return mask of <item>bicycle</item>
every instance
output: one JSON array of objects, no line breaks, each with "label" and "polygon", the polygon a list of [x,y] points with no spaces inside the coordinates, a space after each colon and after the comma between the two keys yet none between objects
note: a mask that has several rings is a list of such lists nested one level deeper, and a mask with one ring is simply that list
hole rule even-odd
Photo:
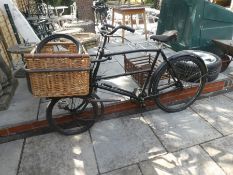
[{"label": "bicycle", "polygon": [[101,0],[99,1],[94,1],[94,6],[93,4],[92,9],[94,9],[95,16],[97,24],[100,23],[101,25],[105,23],[106,23],[106,19],[108,15],[108,12],[109,8],[105,2]]},{"label": "bicycle", "polygon": [[[97,54],[90,56],[95,56],[95,59],[91,61],[90,80],[89,94],[82,96],[52,98],[46,110],[46,117],[50,126],[57,131],[65,135],[69,135],[81,133],[89,129],[103,112],[104,108],[103,102],[110,101],[108,100],[101,100],[96,94],[97,90],[100,89],[122,95],[126,96],[143,106],[146,99],[153,98],[158,106],[158,107],[167,112],[177,112],[185,109],[193,103],[201,93],[205,85],[206,81],[207,69],[203,60],[198,56],[189,52],[183,52],[175,54],[168,58],[164,52],[164,48],[170,47],[165,43],[177,37],[177,31],[168,31],[161,35],[154,35],[149,38],[155,40],[159,43],[159,47],[154,49],[133,49],[126,51],[110,53],[105,53],[105,47],[109,37],[112,37],[115,32],[120,29],[126,30],[133,33],[134,29],[130,27],[121,25],[117,27],[105,24],[100,32],[103,38],[102,44],[98,49]],[[101,63],[111,60],[113,56],[125,54],[136,53],[138,52],[151,52],[156,54],[149,68],[141,70],[124,73],[111,76],[99,76],[98,73]],[[142,88],[136,88],[133,92],[106,84],[107,83],[100,83],[100,81],[119,77],[132,75],[144,72],[147,76]],[[52,40],[60,38],[68,39],[75,43],[80,53],[82,49],[79,42],[74,38],[68,35],[61,34],[57,34],[45,38],[37,47],[37,52],[40,53],[45,44]],[[155,69],[156,62],[161,54],[163,62]],[[176,101],[170,101],[168,97],[176,95]],[[66,118],[65,122],[63,121],[64,117]],[[63,117],[58,118],[61,114]],[[109,32],[109,28],[113,29]]]}]

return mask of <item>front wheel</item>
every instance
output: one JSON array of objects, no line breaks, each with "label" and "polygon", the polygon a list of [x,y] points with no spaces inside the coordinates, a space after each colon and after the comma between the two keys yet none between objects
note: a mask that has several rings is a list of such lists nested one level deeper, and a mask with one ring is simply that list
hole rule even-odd
[{"label": "front wheel", "polygon": [[191,105],[201,93],[203,89],[206,82],[206,77],[207,71],[205,65],[203,61],[194,56],[190,55],[186,55],[184,56],[180,56],[173,59],[169,60],[169,63],[164,63],[160,65],[151,78],[151,82],[149,88],[149,94],[154,97],[157,104],[161,109],[167,112],[177,112],[185,109]]},{"label": "front wheel", "polygon": [[69,135],[78,134],[87,131],[95,122],[96,118],[98,114],[98,107],[97,102],[90,101],[92,97],[68,97],[66,98],[53,98],[49,104],[47,108],[46,114],[47,120],[51,128],[60,133],[65,135]]}]

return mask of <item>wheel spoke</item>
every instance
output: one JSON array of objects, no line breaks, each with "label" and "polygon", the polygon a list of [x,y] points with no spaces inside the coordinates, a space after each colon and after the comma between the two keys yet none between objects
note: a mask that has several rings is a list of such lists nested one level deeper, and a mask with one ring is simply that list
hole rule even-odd
[{"label": "wheel spoke", "polygon": [[95,122],[98,111],[98,109],[97,111],[98,106],[96,102],[89,102],[88,98],[76,97],[72,97],[70,98],[52,99],[47,109],[47,119],[51,127],[52,127],[57,131],[63,134],[68,135],[77,134],[85,131],[89,129],[94,123]]},{"label": "wheel spoke", "polygon": [[180,111],[186,108],[192,104],[200,94],[205,84],[206,80],[206,69],[202,62],[195,57],[191,56],[181,56],[169,61],[170,65],[163,63],[158,70],[159,70],[153,77],[150,87],[149,91],[155,98],[156,102],[159,107],[165,111],[170,112],[175,112]]}]

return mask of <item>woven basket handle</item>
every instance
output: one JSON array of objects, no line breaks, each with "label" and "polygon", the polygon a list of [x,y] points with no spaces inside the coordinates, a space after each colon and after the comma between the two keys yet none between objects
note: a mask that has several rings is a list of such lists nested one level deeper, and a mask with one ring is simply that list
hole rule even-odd
[{"label": "woven basket handle", "polygon": [[83,52],[83,48],[81,43],[77,39],[70,35],[66,34],[54,34],[52,35],[51,35],[45,38],[38,44],[36,49],[35,52],[36,53],[40,53],[45,45],[50,41],[61,38],[67,39],[73,42],[76,46],[77,52],[80,54],[84,53]]}]

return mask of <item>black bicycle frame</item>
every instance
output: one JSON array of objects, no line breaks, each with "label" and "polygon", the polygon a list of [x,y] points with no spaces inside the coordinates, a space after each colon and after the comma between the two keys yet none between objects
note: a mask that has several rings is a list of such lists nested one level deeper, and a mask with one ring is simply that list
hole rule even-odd
[{"label": "black bicycle frame", "polygon": [[[104,40],[102,45],[99,49],[98,55],[97,55],[97,60],[93,61],[92,62],[96,64],[93,71],[92,78],[92,88],[98,89],[97,88],[112,92],[119,94],[124,95],[137,100],[141,100],[141,96],[139,97],[134,93],[126,90],[103,83],[99,84],[98,81],[103,80],[121,77],[140,73],[144,73],[147,72],[147,77],[145,81],[141,90],[141,94],[146,94],[146,88],[150,80],[150,78],[152,74],[156,63],[160,54],[165,62],[168,62],[167,58],[165,54],[162,49],[147,49],[131,50],[120,52],[109,53],[105,54],[104,51],[105,46],[107,41],[107,37],[105,35]],[[112,56],[128,54],[132,53],[136,53],[139,52],[156,52],[156,55],[153,61],[150,69],[141,70],[139,71],[135,71],[127,73],[119,74],[111,76],[105,76],[103,77],[97,76],[101,62],[103,62],[109,60]],[[104,56],[107,59],[103,59]],[[96,56],[96,55],[90,55],[92,56]]]}]

